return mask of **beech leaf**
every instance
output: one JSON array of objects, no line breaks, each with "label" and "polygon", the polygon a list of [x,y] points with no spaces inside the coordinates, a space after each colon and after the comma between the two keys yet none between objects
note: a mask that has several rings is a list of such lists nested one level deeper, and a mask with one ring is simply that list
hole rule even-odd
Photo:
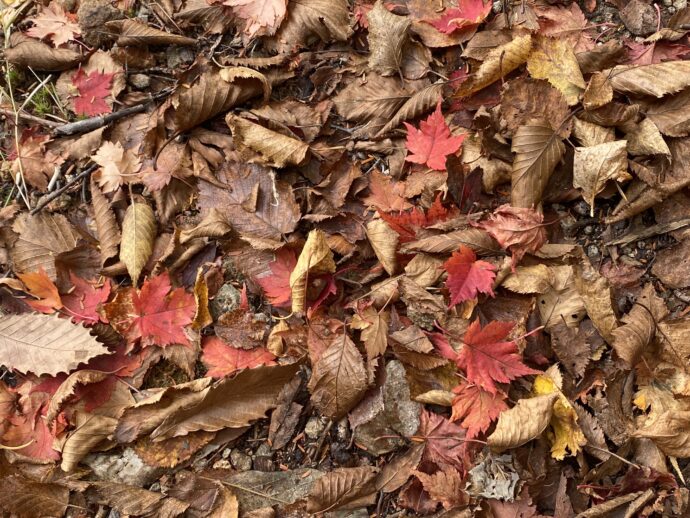
[{"label": "beech leaf", "polygon": [[491,448],[499,451],[518,447],[538,437],[549,425],[553,411],[553,405],[558,396],[555,392],[531,398],[520,399],[514,408],[501,412],[495,431],[488,437],[488,443]]},{"label": "beech leaf", "polygon": [[137,285],[141,272],[148,261],[153,251],[153,244],[157,231],[156,219],[152,209],[145,203],[135,203],[130,204],[126,212],[122,227],[122,241],[120,251],[120,258],[126,266],[132,281],[133,285]]}]

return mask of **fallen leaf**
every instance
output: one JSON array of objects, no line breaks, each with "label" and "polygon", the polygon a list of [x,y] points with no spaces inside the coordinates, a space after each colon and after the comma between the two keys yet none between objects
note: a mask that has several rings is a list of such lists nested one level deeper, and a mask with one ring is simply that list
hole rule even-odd
[{"label": "fallen leaf", "polygon": [[273,306],[278,307],[288,307],[291,303],[291,297],[290,276],[297,263],[297,259],[293,250],[289,248],[281,248],[275,252],[275,260],[268,264],[271,272],[258,277],[255,279],[263,290],[266,296]]},{"label": "fallen leaf", "polygon": [[407,17],[395,15],[388,10],[381,1],[377,1],[367,14],[368,26],[368,39],[370,51],[368,64],[370,68],[384,76],[400,73],[403,57],[403,50],[408,38],[407,31],[411,24],[411,20]]},{"label": "fallen leaf", "polygon": [[459,426],[440,415],[424,409],[420,415],[420,425],[415,435],[424,442],[424,459],[428,459],[440,467],[451,466],[463,473],[470,464],[470,453],[465,438],[465,430]]},{"label": "fallen leaf", "polygon": [[100,321],[104,321],[100,311],[109,298],[111,291],[110,279],[106,279],[101,286],[97,287],[94,283],[90,282],[79,277],[70,272],[70,278],[73,288],[70,292],[62,297],[64,308],[69,314],[73,321],[79,323],[94,324]]},{"label": "fallen leaf", "polygon": [[450,307],[477,297],[480,292],[494,296],[492,288],[496,269],[494,265],[485,261],[478,260],[473,250],[467,246],[461,245],[459,249],[444,263],[443,267],[448,274],[446,285],[450,292]]},{"label": "fallen leaf", "polygon": [[649,65],[619,65],[603,72],[608,76],[614,91],[631,94],[652,96],[658,98],[681,91],[690,85],[690,62],[679,60]]},{"label": "fallen leaf", "polygon": [[321,477],[313,486],[307,501],[307,512],[316,513],[334,510],[341,510],[354,509],[373,504],[376,497],[375,480],[378,469],[371,466],[365,466],[354,468],[337,468]]},{"label": "fallen leaf", "polygon": [[489,2],[485,3],[481,0],[460,0],[457,7],[445,10],[442,17],[432,20],[425,20],[443,33],[450,34],[456,30],[479,25],[488,15],[491,11],[491,6]]},{"label": "fallen leaf", "polygon": [[498,418],[501,413],[508,408],[505,402],[505,394],[499,391],[493,394],[474,384],[463,382],[453,389],[455,396],[452,402],[452,410],[451,421],[458,421],[461,426],[467,430],[467,438],[472,439],[487,431],[492,422]]},{"label": "fallen leaf", "polygon": [[42,8],[38,16],[29,19],[34,25],[25,32],[32,37],[40,39],[48,39],[57,47],[73,40],[82,33],[78,24],[67,16],[62,6],[57,1],[52,1],[48,6]]},{"label": "fallen leaf", "polygon": [[246,350],[229,346],[220,339],[216,337],[207,337],[203,340],[202,349],[201,360],[208,370],[205,375],[216,378],[221,378],[232,374],[239,370],[256,367],[262,365],[275,365],[275,357],[267,350],[263,348],[258,348]]},{"label": "fallen leaf", "polygon": [[455,469],[451,467],[445,467],[431,475],[415,470],[414,475],[421,481],[424,488],[429,494],[432,499],[442,503],[443,507],[448,510],[466,505],[469,501],[469,497],[464,490],[464,482],[460,473]]},{"label": "fallen leaf", "polygon": [[74,99],[74,111],[77,115],[88,116],[93,116],[105,114],[112,112],[112,107],[104,101],[111,93],[111,88],[114,75],[110,73],[106,74],[95,71],[86,75],[81,67],[74,76],[72,82],[78,93]]},{"label": "fallen leaf", "polygon": [[122,185],[130,183],[132,177],[139,170],[141,163],[131,150],[124,150],[120,142],[114,143],[106,141],[100,147],[93,157],[93,161],[102,167],[94,176],[100,186],[107,194],[116,190]]},{"label": "fallen leaf", "polygon": [[558,397],[557,393],[552,393],[529,398],[520,399],[514,407],[501,413],[495,430],[487,439],[489,446],[493,449],[500,451],[518,447],[540,436],[549,424],[552,416],[554,403]]},{"label": "fallen leaf", "polygon": [[430,169],[441,170],[446,170],[446,156],[457,152],[460,148],[464,139],[464,135],[456,136],[451,136],[450,130],[441,113],[441,104],[439,100],[434,113],[420,123],[419,130],[408,123],[404,123],[408,133],[406,144],[408,150],[411,154],[406,157],[407,161],[419,164],[426,164]]},{"label": "fallen leaf", "polygon": [[602,191],[609,180],[623,182],[632,178],[627,171],[627,162],[626,141],[613,141],[590,147],[576,147],[573,170],[573,186],[582,190],[583,198],[591,207],[590,214],[594,216],[594,198]]},{"label": "fallen leaf", "polygon": [[42,267],[38,272],[21,274],[17,275],[27,288],[29,294],[39,300],[33,300],[27,299],[25,302],[38,312],[50,314],[62,308],[63,304],[57,287],[47,275]]},{"label": "fallen leaf", "polygon": [[369,361],[371,361],[378,356],[383,355],[386,350],[388,343],[388,329],[390,321],[390,316],[388,312],[384,311],[379,312],[374,308],[370,306],[363,311],[355,315],[351,324],[353,328],[361,330],[361,338],[364,343]]},{"label": "fallen leaf", "polygon": [[383,219],[374,219],[367,224],[366,231],[368,240],[381,264],[388,274],[392,276],[396,274],[398,269],[397,252],[399,236]]},{"label": "fallen leaf", "polygon": [[531,53],[527,59],[527,68],[531,76],[538,79],[546,79],[561,92],[570,106],[577,104],[582,93],[586,86],[571,44],[567,40],[560,38],[551,38],[547,36],[539,36],[534,40]]},{"label": "fallen leaf", "polygon": [[137,285],[141,272],[148,261],[153,251],[154,240],[157,233],[157,225],[155,215],[148,204],[135,202],[130,205],[126,212],[122,227],[122,240],[120,248],[120,259],[125,265],[134,285]]},{"label": "fallen leaf", "polygon": [[333,254],[327,244],[325,235],[322,231],[314,230],[308,234],[307,240],[289,279],[292,296],[292,311],[298,313],[304,311],[306,304],[307,277],[327,273],[334,273],[336,268],[333,257]]}]

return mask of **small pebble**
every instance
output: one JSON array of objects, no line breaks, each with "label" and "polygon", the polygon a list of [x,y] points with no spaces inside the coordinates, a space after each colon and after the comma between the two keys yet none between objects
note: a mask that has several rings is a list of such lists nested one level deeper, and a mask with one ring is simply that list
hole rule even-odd
[{"label": "small pebble", "polygon": [[589,235],[593,234],[594,230],[594,227],[590,225],[586,225],[588,226],[585,226],[584,231],[585,234]]},{"label": "small pebble", "polygon": [[318,439],[326,425],[326,421],[321,418],[317,417],[310,417],[306,424],[304,431],[307,437],[313,440]]},{"label": "small pebble", "polygon": [[228,470],[232,469],[232,465],[231,464],[228,460],[222,459],[216,462],[212,465],[213,469],[223,469]]},{"label": "small pebble", "polygon": [[245,453],[238,450],[233,450],[230,455],[230,459],[233,466],[236,470],[241,471],[247,471],[251,470],[252,466],[252,460],[250,456]]},{"label": "small pebble", "polygon": [[581,216],[588,216],[590,213],[590,208],[588,204],[584,201],[581,200],[576,203],[573,207],[573,211],[577,214]]},{"label": "small pebble", "polygon": [[637,244],[637,248],[641,250],[644,250],[646,247],[646,243],[642,241],[638,241]]},{"label": "small pebble", "polygon": [[587,255],[590,257],[598,256],[600,253],[599,248],[595,245],[591,245],[587,247]]},{"label": "small pebble", "polygon": [[222,453],[221,455],[223,459],[227,459],[230,455],[232,450],[229,448],[225,448]]},{"label": "small pebble", "polygon": [[492,9],[495,14],[502,12],[503,6],[503,2],[499,0],[492,3]]},{"label": "small pebble", "polygon": [[673,0],[663,0],[663,5],[667,7],[672,5],[673,4]]},{"label": "small pebble", "polygon": [[676,12],[676,8],[672,6],[671,6],[667,8],[668,13],[670,14],[674,14]]}]

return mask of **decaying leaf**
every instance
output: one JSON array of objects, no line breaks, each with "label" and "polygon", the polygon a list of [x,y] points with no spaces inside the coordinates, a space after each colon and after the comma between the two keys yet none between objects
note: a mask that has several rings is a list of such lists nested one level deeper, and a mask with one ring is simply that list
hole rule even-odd
[{"label": "decaying leaf", "polygon": [[581,147],[575,148],[575,156],[573,170],[573,186],[582,189],[583,197],[589,204],[591,208],[590,214],[594,216],[594,198],[602,191],[609,180],[623,182],[632,179],[631,175],[627,171],[627,157],[626,148],[627,142],[623,140],[605,143],[589,147]]},{"label": "decaying leaf", "polygon": [[289,279],[292,297],[292,308],[293,312],[303,312],[306,306],[306,292],[309,276],[317,275],[327,273],[334,273],[336,268],[333,257],[333,254],[326,241],[325,234],[320,231],[316,230],[309,233],[307,240]]},{"label": "decaying leaf", "polygon": [[369,241],[377,257],[388,274],[394,276],[397,272],[397,252],[399,236],[383,219],[376,219],[369,222],[366,229]]},{"label": "decaying leaf", "polygon": [[367,15],[368,23],[368,39],[370,48],[369,67],[385,76],[397,74],[400,70],[403,57],[403,48],[407,40],[407,30],[411,24],[409,17],[398,16],[385,9],[383,2],[378,1]]},{"label": "decaying leaf", "polygon": [[120,251],[120,258],[127,268],[133,284],[137,285],[140,274],[152,254],[154,241],[157,233],[157,225],[155,216],[152,209],[147,204],[134,202],[128,207],[122,226],[122,241]]},{"label": "decaying leaf", "polygon": [[620,65],[604,72],[607,76],[614,90],[618,92],[640,95],[647,95],[655,97],[660,97],[678,92],[690,85],[690,63],[683,61],[670,61],[651,65]]},{"label": "decaying leaf", "polygon": [[487,439],[490,447],[499,451],[520,446],[539,436],[548,426],[552,416],[554,403],[558,397],[557,393],[552,393],[530,398],[520,399],[514,407],[501,413],[495,430]]},{"label": "decaying leaf", "polygon": [[567,102],[571,106],[577,104],[580,96],[586,86],[571,44],[565,39],[541,36],[536,38],[533,43],[532,50],[527,59],[527,67],[532,77],[539,79],[546,79],[563,94]]},{"label": "decaying leaf", "polygon": [[369,466],[354,468],[338,468],[319,479],[312,489],[307,502],[307,510],[311,513],[323,512],[333,510],[344,510],[367,506],[373,503],[376,497],[375,480],[378,469]]}]

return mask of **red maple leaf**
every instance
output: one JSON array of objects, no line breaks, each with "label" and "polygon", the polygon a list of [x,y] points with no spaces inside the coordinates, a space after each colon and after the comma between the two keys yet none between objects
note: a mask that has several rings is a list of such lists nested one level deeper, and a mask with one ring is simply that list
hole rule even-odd
[{"label": "red maple leaf", "polygon": [[109,298],[111,290],[110,280],[106,279],[104,283],[101,287],[97,287],[92,283],[77,276],[70,272],[70,280],[74,287],[72,291],[68,294],[63,296],[63,304],[64,308],[70,315],[73,321],[78,323],[95,324],[100,320],[107,323],[107,319],[104,320],[99,311]]},{"label": "red maple leaf", "polygon": [[42,313],[52,313],[63,306],[57,287],[48,276],[42,267],[38,272],[26,273],[17,275],[27,288],[29,293],[39,300],[32,300],[28,299],[24,301],[35,310]]},{"label": "red maple leaf", "polygon": [[420,415],[420,425],[414,437],[425,442],[424,458],[442,467],[445,465],[454,467],[464,474],[467,467],[471,465],[471,448],[468,448],[465,438],[465,430],[439,414],[423,409]]},{"label": "red maple leaf", "polygon": [[151,351],[151,349],[144,349],[135,354],[127,353],[124,346],[118,346],[113,354],[109,354],[98,356],[90,360],[86,366],[88,369],[112,372],[114,376],[125,378],[132,376],[142,365],[144,361]]},{"label": "red maple leaf", "polygon": [[249,350],[232,347],[217,337],[213,336],[204,339],[202,346],[202,353],[201,360],[208,369],[207,376],[216,378],[220,378],[231,375],[237,371],[248,368],[252,368],[264,365],[275,365],[275,356],[266,349],[261,347]]},{"label": "red maple leaf", "polygon": [[446,156],[459,150],[465,137],[464,135],[456,136],[451,136],[450,130],[441,112],[441,101],[439,100],[435,111],[424,121],[420,122],[420,130],[406,122],[404,123],[408,131],[406,143],[407,150],[413,154],[406,156],[406,161],[421,164],[426,164],[429,168],[442,171],[446,169]]},{"label": "red maple leaf", "polygon": [[444,268],[448,273],[446,284],[451,294],[450,307],[467,300],[474,299],[480,292],[494,296],[492,287],[496,274],[496,267],[489,262],[478,260],[474,250],[462,244],[444,264]]},{"label": "red maple leaf", "polygon": [[255,279],[257,283],[261,286],[266,296],[273,306],[278,307],[288,307],[291,303],[291,289],[289,281],[290,275],[297,262],[294,250],[285,247],[278,250],[275,254],[275,260],[268,265],[272,273],[263,275]]},{"label": "red maple leaf", "polygon": [[21,396],[18,412],[8,419],[8,427],[1,440],[3,445],[14,447],[27,445],[23,448],[18,449],[17,453],[40,460],[49,461],[59,460],[60,454],[52,448],[55,437],[65,428],[66,423],[62,415],[54,422],[52,431],[45,418],[50,395],[45,393],[31,393]]},{"label": "red maple leaf", "polygon": [[463,345],[455,359],[457,366],[465,371],[468,381],[492,394],[496,394],[498,390],[496,383],[507,383],[519,377],[531,374],[539,374],[539,372],[524,365],[516,344],[512,341],[502,341],[514,327],[514,323],[508,322],[493,321],[482,328],[478,319],[470,324],[462,340]]},{"label": "red maple leaf", "polygon": [[430,20],[422,20],[432,25],[438,30],[446,34],[450,34],[456,30],[476,26],[480,24],[488,15],[491,11],[492,7],[492,3],[488,1],[485,5],[483,0],[459,0],[458,7],[445,10],[441,18]]},{"label": "red maple leaf", "polygon": [[174,344],[191,345],[183,329],[192,322],[196,309],[195,298],[181,287],[171,291],[171,283],[167,272],[145,281],[140,291],[133,287],[119,291],[114,300],[105,305],[106,314],[112,326],[132,345],[140,340],[142,347],[153,345],[164,346]]},{"label": "red maple leaf", "polygon": [[452,403],[452,410],[451,421],[460,421],[460,425],[467,430],[467,438],[471,439],[486,431],[492,422],[497,419],[501,412],[508,409],[505,401],[506,395],[499,390],[494,394],[484,390],[476,385],[463,382],[452,390],[456,395]]},{"label": "red maple leaf", "polygon": [[103,73],[96,71],[86,75],[81,67],[73,76],[72,82],[78,93],[74,100],[74,111],[77,115],[94,116],[112,112],[112,108],[104,101],[111,93],[110,89],[114,75],[113,73]]},{"label": "red maple leaf", "polygon": [[547,240],[547,236],[543,222],[543,215],[533,209],[514,207],[506,204],[497,208],[487,220],[474,224],[484,229],[499,243],[502,248],[507,249],[511,252],[513,268],[527,252],[537,252]]},{"label": "red maple leaf", "polygon": [[387,222],[390,227],[399,234],[401,243],[409,242],[415,239],[418,230],[449,219],[457,215],[458,211],[456,207],[449,209],[443,206],[441,199],[441,195],[439,194],[430,208],[425,212],[421,209],[416,207],[409,211],[394,213],[379,212],[382,219]]}]

